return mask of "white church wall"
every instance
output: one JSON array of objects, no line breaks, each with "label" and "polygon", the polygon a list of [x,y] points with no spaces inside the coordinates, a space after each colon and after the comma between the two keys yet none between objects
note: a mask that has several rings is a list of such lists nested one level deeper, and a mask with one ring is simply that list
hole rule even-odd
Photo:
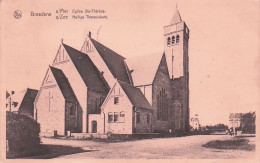
[{"label": "white church wall", "polygon": [[[66,77],[67,77],[70,84],[80,104],[82,108],[83,113],[82,122],[83,123],[82,126],[83,127],[82,132],[86,132],[87,130],[87,119],[86,115],[87,115],[86,111],[87,105],[87,88],[84,82],[76,68],[72,61],[69,58],[67,61],[59,62],[54,62],[52,66],[62,70]],[[65,52],[67,51],[64,51],[65,55],[69,55]],[[68,58],[70,57],[68,56],[67,56]],[[57,57],[59,56],[58,54]]]},{"label": "white church wall", "polygon": [[41,133],[42,135],[49,134],[54,134],[54,130],[58,130],[57,131],[59,135],[64,135],[65,133],[65,117],[60,115],[65,115],[65,100],[57,84],[55,84],[51,86],[45,86],[41,87],[38,97],[36,104],[35,102],[35,107],[37,110],[37,122],[40,123],[41,127]]}]

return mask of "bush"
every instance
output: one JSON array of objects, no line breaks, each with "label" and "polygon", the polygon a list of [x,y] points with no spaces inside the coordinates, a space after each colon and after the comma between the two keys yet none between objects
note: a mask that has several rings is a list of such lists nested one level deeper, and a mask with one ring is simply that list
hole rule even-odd
[{"label": "bush", "polygon": [[255,131],[256,126],[255,123],[256,117],[255,112],[250,112],[243,115],[243,123],[242,132],[244,133],[248,133],[255,134],[256,129]]},{"label": "bush", "polygon": [[211,131],[209,130],[196,130],[192,131],[190,131],[189,130],[188,135],[210,135],[211,133]]},{"label": "bush", "polygon": [[6,138],[9,142],[9,151],[21,152],[22,153],[25,151],[32,150],[39,147],[40,141],[39,132],[40,134],[40,125],[33,119],[25,115],[21,115],[10,112],[6,112]]},{"label": "bush", "polygon": [[232,139],[230,140],[219,140],[211,141],[207,143],[202,145],[202,146],[207,148],[224,149],[241,150],[246,150],[250,151],[255,150],[255,145],[253,144],[248,144],[249,140],[247,139]]},{"label": "bush", "polygon": [[174,130],[172,134],[177,137],[180,137],[184,135],[184,131],[176,129],[177,130]]}]

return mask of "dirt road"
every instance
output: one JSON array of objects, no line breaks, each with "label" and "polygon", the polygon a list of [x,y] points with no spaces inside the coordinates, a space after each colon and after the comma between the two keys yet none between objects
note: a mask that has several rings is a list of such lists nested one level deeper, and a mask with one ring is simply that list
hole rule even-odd
[{"label": "dirt road", "polygon": [[[255,151],[229,150],[225,150],[211,149],[200,146],[212,140],[222,140],[232,138],[228,135],[197,135],[193,136],[170,138],[162,138],[143,140],[125,142],[115,143],[108,143],[89,141],[64,140],[54,139],[49,139],[43,138],[42,140],[44,144],[69,145],[73,147],[80,147],[89,151],[86,152],[68,155],[57,157],[60,158],[69,158],[71,159],[76,158],[80,159],[89,158],[95,159],[96,158],[102,159],[105,158],[109,159],[111,158],[116,159],[120,158],[121,159],[127,158],[128,159],[180,159],[184,158],[187,159],[230,159],[243,158],[250,159],[255,157]],[[255,142],[255,137],[249,138],[250,142]]]}]

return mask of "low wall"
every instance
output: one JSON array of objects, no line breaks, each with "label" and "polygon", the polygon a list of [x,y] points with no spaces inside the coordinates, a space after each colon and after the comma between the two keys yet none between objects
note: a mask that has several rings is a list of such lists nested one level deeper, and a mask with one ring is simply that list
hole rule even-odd
[{"label": "low wall", "polygon": [[71,137],[74,137],[76,139],[83,139],[94,138],[107,139],[108,137],[108,135],[102,134],[88,133],[71,133]]},{"label": "low wall", "polygon": [[174,135],[170,134],[152,133],[133,134],[102,134],[84,133],[71,133],[71,137],[75,138],[76,139],[90,139],[95,138],[100,139],[117,140],[130,140],[147,139],[157,138],[170,137],[174,137]]}]

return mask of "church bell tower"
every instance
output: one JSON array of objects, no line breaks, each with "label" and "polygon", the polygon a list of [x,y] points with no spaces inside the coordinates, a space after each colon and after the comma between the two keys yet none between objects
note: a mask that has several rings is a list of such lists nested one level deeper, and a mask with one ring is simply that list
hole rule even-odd
[{"label": "church bell tower", "polygon": [[177,101],[181,103],[182,113],[182,128],[187,131],[189,128],[189,71],[189,67],[188,46],[189,36],[190,32],[189,29],[184,21],[182,21],[179,11],[178,11],[177,6],[175,12],[171,20],[170,24],[164,27],[164,46],[170,78],[172,79],[173,93],[173,103]]},{"label": "church bell tower", "polygon": [[177,8],[176,9],[176,10],[170,24],[164,27],[164,46],[167,59],[167,64],[169,69],[170,79],[177,78],[187,75],[188,69],[188,49],[189,33],[189,29],[184,21],[182,21],[180,14]]}]

